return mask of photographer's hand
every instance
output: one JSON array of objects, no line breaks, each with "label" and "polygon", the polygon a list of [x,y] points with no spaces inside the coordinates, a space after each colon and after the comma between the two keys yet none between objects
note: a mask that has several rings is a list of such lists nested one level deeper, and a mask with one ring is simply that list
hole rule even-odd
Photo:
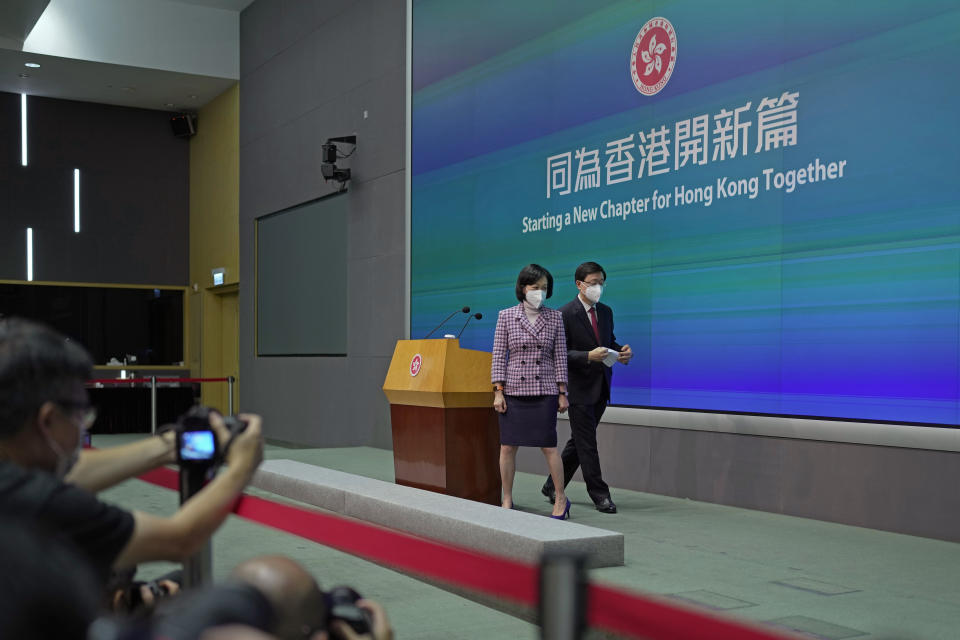
[{"label": "photographer's hand", "polygon": [[220,452],[226,451],[232,437],[230,430],[226,425],[222,415],[217,409],[211,409],[210,414],[210,426],[216,435],[218,448]]},{"label": "photographer's hand", "polygon": [[[255,414],[241,414],[237,417],[247,423],[247,427],[240,433],[234,436],[227,453],[226,464],[232,468],[237,467],[247,470],[251,476],[263,459],[262,417]],[[227,432],[229,439],[229,432],[225,426],[221,417],[217,414],[210,422],[219,435],[221,431]]]},{"label": "photographer's hand", "polygon": [[332,637],[343,640],[393,640],[393,632],[384,609],[379,603],[368,599],[361,599],[356,602],[357,606],[366,610],[371,614],[373,625],[371,634],[358,635],[347,623],[340,620],[333,621],[331,625]]}]

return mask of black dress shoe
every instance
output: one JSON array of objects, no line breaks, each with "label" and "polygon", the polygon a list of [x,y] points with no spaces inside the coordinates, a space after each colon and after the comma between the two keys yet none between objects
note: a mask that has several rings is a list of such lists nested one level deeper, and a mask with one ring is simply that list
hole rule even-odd
[{"label": "black dress shoe", "polygon": [[551,486],[544,485],[541,489],[541,493],[548,499],[551,504],[556,502],[556,494],[555,489]]},{"label": "black dress shoe", "polygon": [[603,513],[608,513],[613,514],[617,513],[617,508],[615,504],[610,497],[605,497],[596,503],[596,509]]}]

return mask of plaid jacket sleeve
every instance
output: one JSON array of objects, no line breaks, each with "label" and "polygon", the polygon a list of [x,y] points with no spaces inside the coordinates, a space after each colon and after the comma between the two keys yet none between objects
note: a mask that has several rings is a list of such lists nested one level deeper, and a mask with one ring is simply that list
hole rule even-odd
[{"label": "plaid jacket sleeve", "polygon": [[506,382],[506,368],[509,349],[508,344],[509,337],[507,325],[508,321],[508,317],[507,310],[500,310],[495,330],[492,354],[491,383]]},{"label": "plaid jacket sleeve", "polygon": [[567,351],[565,329],[561,312],[555,310],[552,315],[554,316],[555,335],[554,342],[554,352],[553,356],[556,373],[556,383],[568,383],[568,374]]}]

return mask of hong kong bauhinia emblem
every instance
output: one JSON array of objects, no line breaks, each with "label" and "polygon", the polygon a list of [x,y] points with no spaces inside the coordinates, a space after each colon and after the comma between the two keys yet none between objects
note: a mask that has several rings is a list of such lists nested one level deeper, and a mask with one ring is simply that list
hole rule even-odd
[{"label": "hong kong bauhinia emblem", "polygon": [[634,85],[639,92],[647,96],[655,95],[665,87],[673,72],[677,57],[677,39],[675,30],[669,20],[662,17],[656,17],[649,20],[641,29],[636,37],[632,48],[630,60],[630,70]]}]

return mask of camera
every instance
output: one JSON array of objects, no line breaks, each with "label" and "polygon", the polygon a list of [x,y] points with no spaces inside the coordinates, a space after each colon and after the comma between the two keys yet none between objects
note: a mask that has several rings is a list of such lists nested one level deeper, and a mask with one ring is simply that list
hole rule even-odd
[{"label": "camera", "polygon": [[351,179],[351,169],[347,168],[338,167],[336,163],[339,158],[347,158],[354,153],[351,150],[350,154],[343,155],[339,154],[338,149],[335,143],[339,142],[351,145],[356,149],[356,135],[351,135],[331,138],[326,141],[321,147],[321,174],[325,181],[335,180],[341,184],[341,191],[345,190],[347,181]]},{"label": "camera", "polygon": [[222,449],[215,431],[212,428],[210,420],[211,413],[216,410],[203,406],[196,406],[180,417],[175,425],[177,462],[182,467],[205,468],[221,464],[234,437],[245,430],[247,423],[230,415],[222,418],[230,433],[230,437]]},{"label": "camera", "polygon": [[372,618],[369,612],[356,604],[362,597],[357,591],[347,586],[335,586],[324,594],[327,606],[327,629],[331,621],[338,620],[345,622],[358,634],[368,634],[372,632]]}]

